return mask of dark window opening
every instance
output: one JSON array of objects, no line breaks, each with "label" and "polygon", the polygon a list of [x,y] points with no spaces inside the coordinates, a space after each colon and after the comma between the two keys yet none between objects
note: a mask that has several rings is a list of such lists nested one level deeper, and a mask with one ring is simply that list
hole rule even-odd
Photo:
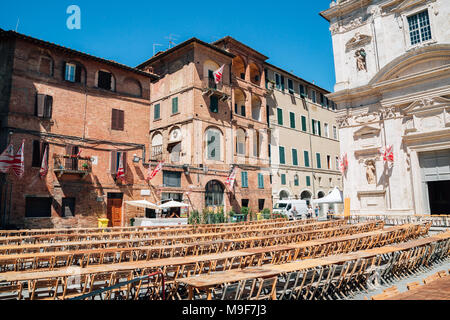
[{"label": "dark window opening", "polygon": [[39,217],[51,217],[51,212],[52,198],[48,197],[26,197],[26,209],[25,216],[28,217],[32,218]]},{"label": "dark window opening", "polygon": [[181,187],[181,172],[167,171],[163,171],[163,185],[166,187]]},{"label": "dark window opening", "polygon": [[67,197],[62,199],[62,217],[71,217],[75,216],[75,205],[76,199],[72,197]]},{"label": "dark window opening", "polygon": [[112,74],[108,72],[100,71],[98,73],[98,88],[101,88],[107,90],[112,90]]},{"label": "dark window opening", "polygon": [[[45,149],[50,145],[46,142],[42,142],[38,140],[34,140],[33,143],[32,163],[32,167],[39,168],[41,167],[43,158],[43,153],[44,155]],[[47,161],[49,152],[47,150]]]},{"label": "dark window opening", "polygon": [[262,211],[264,209],[265,199],[258,199],[258,205],[259,211]]}]

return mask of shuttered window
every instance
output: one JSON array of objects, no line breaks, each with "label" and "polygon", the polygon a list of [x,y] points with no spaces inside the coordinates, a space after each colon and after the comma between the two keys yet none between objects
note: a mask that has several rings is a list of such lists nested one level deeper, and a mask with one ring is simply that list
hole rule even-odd
[{"label": "shuttered window", "polygon": [[172,114],[174,114],[178,113],[178,97],[176,97],[172,99]]},{"label": "shuttered window", "polygon": [[244,171],[241,172],[241,177],[242,187],[244,188],[248,188],[248,172]]},{"label": "shuttered window", "polygon": [[311,180],[310,176],[306,176],[306,186],[311,186]]},{"label": "shuttered window", "polygon": [[220,131],[213,129],[208,129],[206,134],[207,140],[207,159],[210,160],[220,160],[220,154],[221,144],[220,146],[221,135]]},{"label": "shuttered window", "polygon": [[299,178],[297,174],[294,176],[294,184],[295,186],[299,186]]},{"label": "shuttered window", "polygon": [[156,104],[155,106],[154,104],[154,120],[156,120],[160,119],[160,104]]},{"label": "shuttered window", "polygon": [[309,157],[309,153],[308,151],[304,151],[304,165],[305,167],[309,167],[310,165]]},{"label": "shuttered window", "polygon": [[321,166],[321,157],[320,153],[316,153],[317,164],[317,168],[319,168],[320,170]]},{"label": "shuttered window", "polygon": [[218,112],[218,97],[216,96],[211,96],[210,99],[210,111],[216,113]]},{"label": "shuttered window", "polygon": [[281,90],[284,91],[285,89],[285,80],[284,76],[281,76]]},{"label": "shuttered window", "polygon": [[258,188],[260,189],[264,189],[264,175],[262,173],[258,173]]},{"label": "shuttered window", "polygon": [[[46,142],[42,142],[38,140],[33,140],[32,160],[32,167],[40,168],[42,164],[43,156],[45,149],[50,145]],[[47,162],[48,160],[48,156],[49,152],[47,150]]]},{"label": "shuttered window", "polygon": [[294,92],[293,85],[293,81],[290,79],[288,79],[288,90],[290,94],[293,94]]},{"label": "shuttered window", "polygon": [[117,172],[119,164],[121,154],[123,153],[123,161],[124,173],[128,172],[127,171],[127,152],[113,151],[111,151],[110,160],[110,173],[113,175],[117,174]]},{"label": "shuttered window", "polygon": [[295,122],[295,113],[291,112],[290,113],[290,126],[291,128],[295,128],[296,127]]},{"label": "shuttered window", "polygon": [[306,132],[307,130],[307,123],[306,118],[305,116],[301,116],[302,127],[302,131]]},{"label": "shuttered window", "polygon": [[278,123],[279,125],[283,125],[283,113],[281,108],[277,108],[277,115]]},{"label": "shuttered window", "polygon": [[280,146],[279,147],[279,156],[280,164],[285,164],[285,151],[284,147]]},{"label": "shuttered window", "polygon": [[306,97],[306,90],[304,85],[300,84],[299,87],[300,94],[302,97]]},{"label": "shuttered window", "polygon": [[298,156],[297,151],[296,149],[292,149],[292,162],[294,166],[297,166],[298,164]]},{"label": "shuttered window", "polygon": [[35,115],[39,117],[44,118],[50,119],[52,116],[53,97],[48,95],[41,94],[37,94],[36,98],[35,111]]},{"label": "shuttered window", "polygon": [[286,185],[286,175],[285,174],[281,174],[281,183],[282,185]]},{"label": "shuttered window", "polygon": [[319,136],[321,136],[321,125],[320,121],[317,121],[317,131]]},{"label": "shuttered window", "polygon": [[118,130],[123,131],[124,129],[124,110],[112,109],[112,113],[111,128],[113,130]]},{"label": "shuttered window", "polygon": [[312,119],[312,130],[313,132],[311,133],[316,134],[317,134],[316,120]]}]

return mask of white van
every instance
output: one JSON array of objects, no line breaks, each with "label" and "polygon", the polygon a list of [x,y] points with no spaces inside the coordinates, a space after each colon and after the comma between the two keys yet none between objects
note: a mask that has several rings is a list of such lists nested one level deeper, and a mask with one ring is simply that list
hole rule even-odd
[{"label": "white van", "polygon": [[285,215],[291,220],[295,219],[306,218],[307,212],[307,204],[305,200],[296,200],[292,199],[294,200],[279,200],[275,205],[273,209],[273,213],[280,213]]}]

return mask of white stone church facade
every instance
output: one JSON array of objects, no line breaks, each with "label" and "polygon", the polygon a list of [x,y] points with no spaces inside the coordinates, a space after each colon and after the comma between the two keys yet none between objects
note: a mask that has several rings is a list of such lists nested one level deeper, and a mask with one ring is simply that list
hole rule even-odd
[{"label": "white stone church facade", "polygon": [[[347,153],[348,167],[344,177],[344,197],[350,197],[351,214],[450,214],[450,0],[342,0],[333,3],[321,15],[330,22],[334,54],[336,77],[335,92],[327,96],[338,104],[338,110],[341,154]],[[393,145],[394,164],[385,163],[379,152],[382,147]]]}]

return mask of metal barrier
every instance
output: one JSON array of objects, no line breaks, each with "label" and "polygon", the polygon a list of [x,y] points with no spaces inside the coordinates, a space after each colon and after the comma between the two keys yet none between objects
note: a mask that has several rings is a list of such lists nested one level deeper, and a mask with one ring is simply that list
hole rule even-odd
[{"label": "metal barrier", "polygon": [[157,271],[148,275],[140,277],[135,278],[131,280],[115,284],[115,285],[100,289],[75,297],[67,299],[68,300],[83,300],[87,298],[95,296],[108,291],[112,291],[113,290],[124,286],[127,285],[152,277],[156,275],[161,275],[162,283],[161,281],[162,289],[162,300],[165,300],[165,286],[164,275],[162,271]]}]

